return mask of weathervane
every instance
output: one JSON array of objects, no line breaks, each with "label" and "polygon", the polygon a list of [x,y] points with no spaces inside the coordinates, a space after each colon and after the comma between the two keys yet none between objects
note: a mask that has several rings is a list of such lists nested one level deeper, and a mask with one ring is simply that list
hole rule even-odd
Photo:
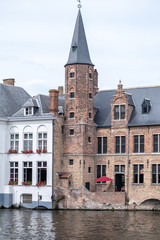
[{"label": "weathervane", "polygon": [[81,0],[76,0],[79,2],[78,6],[79,10],[82,6],[81,4]]}]

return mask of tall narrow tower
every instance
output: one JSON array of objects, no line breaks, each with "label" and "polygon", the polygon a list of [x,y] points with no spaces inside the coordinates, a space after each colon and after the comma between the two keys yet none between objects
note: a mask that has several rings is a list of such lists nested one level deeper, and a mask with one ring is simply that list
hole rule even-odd
[{"label": "tall narrow tower", "polygon": [[72,172],[72,183],[73,187],[77,187],[86,186],[89,190],[94,191],[94,165],[95,143],[95,138],[94,134],[95,130],[94,117],[94,113],[93,100],[95,92],[97,88],[98,81],[97,77],[98,75],[96,70],[94,70],[94,66],[91,61],[84,29],[83,21],[82,20],[81,11],[79,10],[74,31],[70,52],[68,60],[65,66],[65,114],[64,137],[64,149],[63,160],[64,170],[67,171]]}]

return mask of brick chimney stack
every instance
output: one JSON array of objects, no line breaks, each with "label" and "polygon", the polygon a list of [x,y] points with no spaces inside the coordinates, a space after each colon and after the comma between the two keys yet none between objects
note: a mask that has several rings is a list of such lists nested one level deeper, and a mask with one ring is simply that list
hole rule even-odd
[{"label": "brick chimney stack", "polygon": [[9,79],[4,79],[3,82],[3,84],[10,85],[14,86],[15,82],[15,79],[13,78],[7,78]]},{"label": "brick chimney stack", "polygon": [[53,89],[49,90],[49,112],[55,115],[56,116],[58,116],[58,98],[59,92],[57,90]]},{"label": "brick chimney stack", "polygon": [[59,94],[59,96],[63,96],[63,86],[59,86],[58,88]]}]

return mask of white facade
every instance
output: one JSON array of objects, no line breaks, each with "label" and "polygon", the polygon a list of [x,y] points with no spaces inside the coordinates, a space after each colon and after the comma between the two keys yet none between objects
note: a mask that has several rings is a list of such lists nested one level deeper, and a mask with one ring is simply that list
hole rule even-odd
[{"label": "white facade", "polygon": [[[8,207],[12,205],[18,206],[22,206],[32,208],[40,206],[43,206],[48,208],[52,208],[52,175],[53,169],[52,165],[53,159],[52,153],[53,143],[53,117],[44,118],[36,117],[32,118],[25,116],[23,119],[21,118],[14,120],[14,119],[6,121],[0,121],[0,160],[1,164],[0,169],[0,193],[1,199],[0,203],[5,207]],[[47,152],[39,154],[35,151],[38,149],[38,136],[41,136],[41,133],[47,135]],[[27,154],[21,152],[24,150],[24,134],[26,137],[32,134],[32,147],[33,153],[29,153]],[[13,137],[18,135],[18,139],[15,140],[18,142],[18,153],[7,153],[11,147],[11,133]],[[43,180],[45,179],[47,185],[39,186],[35,186],[41,178],[41,172],[43,172]],[[18,173],[18,185],[9,185],[9,181],[15,179],[15,174],[17,178],[17,171]],[[27,186],[22,184],[28,178],[31,180],[32,184]],[[14,173],[16,168],[16,174]]]}]

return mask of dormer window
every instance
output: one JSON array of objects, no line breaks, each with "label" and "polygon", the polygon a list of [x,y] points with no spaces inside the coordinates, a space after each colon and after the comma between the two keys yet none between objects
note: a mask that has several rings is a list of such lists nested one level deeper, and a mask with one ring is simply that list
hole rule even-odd
[{"label": "dormer window", "polygon": [[125,105],[115,105],[114,108],[114,120],[121,120],[125,119]]},{"label": "dormer window", "polygon": [[149,114],[151,108],[150,99],[147,99],[145,98],[142,104],[142,114]]},{"label": "dormer window", "polygon": [[33,115],[33,107],[27,107],[25,108],[24,109],[25,115]]}]

